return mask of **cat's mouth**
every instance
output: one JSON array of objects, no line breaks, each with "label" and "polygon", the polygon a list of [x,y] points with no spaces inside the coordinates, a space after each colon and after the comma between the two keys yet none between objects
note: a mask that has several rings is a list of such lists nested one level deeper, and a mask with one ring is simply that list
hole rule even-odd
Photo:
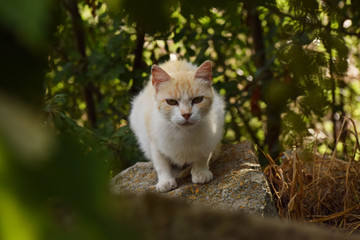
[{"label": "cat's mouth", "polygon": [[191,126],[195,124],[187,121],[185,122],[180,124],[180,125],[185,126]]}]

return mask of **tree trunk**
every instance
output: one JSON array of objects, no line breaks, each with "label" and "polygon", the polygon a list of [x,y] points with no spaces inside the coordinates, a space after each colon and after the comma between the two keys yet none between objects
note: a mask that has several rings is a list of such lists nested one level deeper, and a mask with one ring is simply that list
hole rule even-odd
[{"label": "tree trunk", "polygon": [[[63,3],[68,12],[70,13],[73,27],[74,34],[76,42],[77,49],[82,58],[80,66],[80,74],[86,75],[87,69],[88,63],[87,65],[86,54],[85,35],[79,10],[76,0],[62,0]],[[91,127],[96,128],[97,126],[97,121],[95,105],[94,96],[94,89],[95,87],[93,82],[88,79],[88,80],[84,88],[84,97],[86,104],[87,117]]]},{"label": "tree trunk", "polygon": [[130,91],[132,95],[136,95],[141,89],[142,85],[140,72],[139,71],[142,67],[142,61],[143,53],[145,38],[145,34],[138,26],[137,31],[137,39],[136,43],[135,52],[134,50],[135,57],[133,65],[134,80],[131,88]]},{"label": "tree trunk", "polygon": [[[247,3],[244,6],[247,11],[247,21],[249,26],[251,30],[251,33],[255,55],[254,56],[254,62],[257,69],[261,69],[261,68],[265,69],[262,73],[257,79],[254,79],[254,92],[263,92],[263,88],[265,84],[273,80],[273,74],[269,68],[264,68],[266,67],[267,59],[265,52],[265,47],[262,27],[258,12],[256,8],[252,5]],[[277,157],[279,154],[281,149],[280,148],[279,138],[281,130],[281,110],[276,108],[272,107],[272,105],[264,99],[264,100],[267,105],[265,113],[267,117],[265,144],[268,148],[268,151],[273,158]],[[254,109],[261,109],[257,105],[258,99],[253,101],[253,98],[251,104]],[[263,95],[259,97],[263,99]]]}]

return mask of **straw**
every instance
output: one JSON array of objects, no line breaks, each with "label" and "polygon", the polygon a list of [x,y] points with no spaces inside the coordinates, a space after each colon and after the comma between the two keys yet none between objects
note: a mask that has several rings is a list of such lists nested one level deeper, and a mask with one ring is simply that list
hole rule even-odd
[{"label": "straw", "polygon": [[[340,132],[337,138],[333,154],[329,157],[318,154],[314,151],[310,161],[302,160],[301,149],[294,149],[291,154],[282,158],[281,165],[277,165],[271,157],[260,150],[266,157],[269,163],[264,172],[268,179],[279,214],[283,218],[298,221],[305,221],[324,225],[334,228],[344,230],[350,233],[359,231],[360,227],[360,162],[355,160],[355,155],[360,151],[359,139],[355,122],[349,118],[345,118],[342,124]],[[340,140],[340,136],[344,130],[355,137],[355,145],[352,149],[353,152],[345,156],[346,161],[337,158],[336,146]],[[344,125],[353,128],[351,129],[345,129]]]}]

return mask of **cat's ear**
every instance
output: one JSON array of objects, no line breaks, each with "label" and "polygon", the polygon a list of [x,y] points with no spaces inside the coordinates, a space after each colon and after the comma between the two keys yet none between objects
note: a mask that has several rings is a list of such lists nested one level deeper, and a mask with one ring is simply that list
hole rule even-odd
[{"label": "cat's ear", "polygon": [[161,68],[158,66],[154,64],[151,68],[152,81],[152,85],[154,86],[157,91],[159,86],[159,85],[164,82],[169,81],[171,78],[169,74]]},{"label": "cat's ear", "polygon": [[209,84],[207,85],[212,85],[212,81],[213,77],[212,72],[212,65],[211,61],[208,60],[201,64],[196,71],[195,75],[195,79],[200,79],[205,81]]}]

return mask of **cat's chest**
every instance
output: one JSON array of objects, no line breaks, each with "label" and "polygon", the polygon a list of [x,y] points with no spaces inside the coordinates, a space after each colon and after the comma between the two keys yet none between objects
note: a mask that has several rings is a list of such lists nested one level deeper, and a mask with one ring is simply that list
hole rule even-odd
[{"label": "cat's chest", "polygon": [[184,126],[186,127],[176,128],[164,128],[160,133],[159,138],[162,138],[164,143],[176,143],[186,145],[190,145],[194,144],[201,143],[200,139],[204,138],[206,136],[207,130],[206,126],[200,126],[188,127]]},{"label": "cat's chest", "polygon": [[169,157],[175,162],[182,164],[191,162],[193,158],[198,158],[201,156],[207,155],[210,153],[208,145],[206,139],[210,136],[207,136],[205,129],[198,128],[194,129],[186,129],[186,132],[178,130],[179,131],[165,132],[158,138],[158,146],[160,151],[164,154]]}]

